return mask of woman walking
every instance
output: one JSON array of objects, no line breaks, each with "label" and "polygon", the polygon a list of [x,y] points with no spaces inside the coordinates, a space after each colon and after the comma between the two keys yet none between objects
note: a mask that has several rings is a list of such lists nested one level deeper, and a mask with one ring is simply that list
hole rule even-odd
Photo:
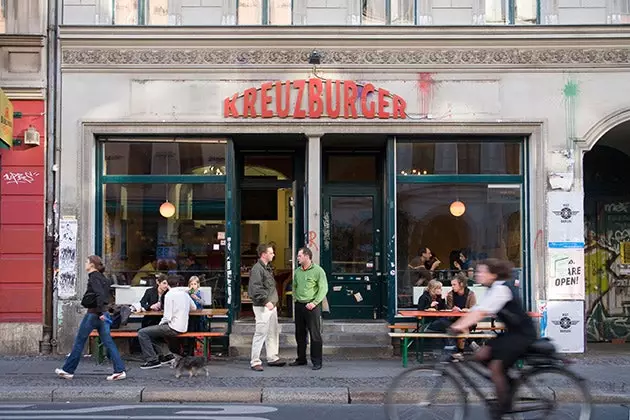
[{"label": "woman walking", "polygon": [[125,367],[117,348],[110,334],[110,326],[111,322],[108,311],[110,281],[102,273],[104,269],[100,256],[92,255],[86,261],[85,268],[88,274],[87,290],[82,299],[81,304],[88,309],[79,327],[72,351],[62,369],[55,369],[55,373],[60,377],[66,379],[72,379],[75,371],[81,359],[83,349],[93,329],[97,329],[101,341],[107,350],[110,358],[113,363],[114,373],[105,378],[110,381],[126,379]]}]

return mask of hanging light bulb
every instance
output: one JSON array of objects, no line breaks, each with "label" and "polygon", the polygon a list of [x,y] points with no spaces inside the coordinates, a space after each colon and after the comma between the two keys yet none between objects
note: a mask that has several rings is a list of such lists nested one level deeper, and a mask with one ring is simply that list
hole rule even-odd
[{"label": "hanging light bulb", "polygon": [[450,212],[453,216],[458,217],[459,217],[465,213],[466,208],[463,202],[462,202],[458,200],[453,202],[452,202],[450,206]]},{"label": "hanging light bulb", "polygon": [[167,200],[160,206],[159,211],[162,217],[169,218],[175,215],[175,206]]}]

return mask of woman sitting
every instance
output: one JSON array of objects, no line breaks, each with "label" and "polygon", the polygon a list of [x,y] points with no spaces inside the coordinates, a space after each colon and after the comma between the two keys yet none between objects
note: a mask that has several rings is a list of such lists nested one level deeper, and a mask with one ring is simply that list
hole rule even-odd
[{"label": "woman sitting", "polygon": [[[442,284],[436,280],[430,280],[424,292],[419,298],[417,306],[418,310],[425,311],[432,311],[445,310],[447,309],[445,300],[442,297]],[[445,332],[452,322],[449,318],[436,318],[431,322],[429,323],[425,330],[425,331],[436,332]],[[449,339],[446,343],[450,343]]]}]

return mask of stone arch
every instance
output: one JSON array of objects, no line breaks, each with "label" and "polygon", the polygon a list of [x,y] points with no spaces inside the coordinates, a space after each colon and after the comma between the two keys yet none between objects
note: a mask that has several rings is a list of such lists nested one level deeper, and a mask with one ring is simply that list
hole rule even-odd
[{"label": "stone arch", "polygon": [[626,108],[617,111],[603,118],[588,130],[580,143],[580,149],[584,152],[590,150],[608,132],[619,125],[630,121],[630,108]]}]

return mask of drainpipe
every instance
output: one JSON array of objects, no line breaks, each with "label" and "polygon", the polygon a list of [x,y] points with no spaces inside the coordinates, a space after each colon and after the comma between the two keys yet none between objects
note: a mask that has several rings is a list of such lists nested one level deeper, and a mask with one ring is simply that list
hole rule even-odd
[{"label": "drainpipe", "polygon": [[57,341],[56,314],[57,301],[55,268],[57,264],[58,235],[57,231],[58,221],[58,147],[57,143],[59,99],[58,89],[59,85],[59,44],[58,39],[59,15],[58,10],[59,0],[48,0],[48,7],[46,31],[47,49],[47,85],[46,98],[47,102],[46,171],[46,205],[45,276],[44,299],[44,323],[42,341],[40,341],[40,352],[44,354],[56,354]]}]

